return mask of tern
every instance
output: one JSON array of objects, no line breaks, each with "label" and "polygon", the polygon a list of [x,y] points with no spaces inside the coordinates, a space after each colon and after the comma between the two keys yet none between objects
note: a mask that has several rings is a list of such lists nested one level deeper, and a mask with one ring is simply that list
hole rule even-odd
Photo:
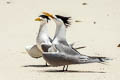
[{"label": "tern", "polygon": [[[52,44],[50,48],[49,47],[49,52],[43,52],[43,58],[51,65],[55,67],[59,66],[63,66],[63,70],[64,72],[65,65],[78,64],[94,63],[98,62],[97,63],[105,62],[105,61],[110,59],[106,57],[88,56],[80,53],[78,51],[74,49],[70,46],[69,45],[66,40],[66,27],[68,24],[66,25],[62,19],[60,17],[62,16],[58,15],[54,16],[48,13],[44,12],[45,15],[52,18],[55,22],[57,27],[59,28],[56,29],[56,33],[53,42],[52,40]],[[68,67],[67,65],[66,72]]]},{"label": "tern", "polygon": [[[39,17],[34,20],[36,21],[40,21],[40,26],[38,34],[36,38],[36,44],[34,45],[30,45],[25,47],[26,50],[29,55],[33,58],[38,58],[42,57],[42,52],[41,45],[44,44],[51,45],[52,40],[49,36],[47,30],[47,25],[46,25],[50,19],[48,16],[44,15],[40,15]],[[47,63],[46,61],[46,65],[47,67]]]}]

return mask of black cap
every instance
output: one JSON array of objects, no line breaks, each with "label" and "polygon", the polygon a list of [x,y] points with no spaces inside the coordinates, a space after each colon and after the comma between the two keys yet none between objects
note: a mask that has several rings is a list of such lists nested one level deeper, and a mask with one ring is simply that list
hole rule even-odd
[{"label": "black cap", "polygon": [[67,28],[71,23],[69,20],[71,19],[71,17],[67,17],[59,15],[55,15],[56,17],[61,19],[64,23]]},{"label": "black cap", "polygon": [[51,19],[47,16],[45,15],[41,15],[38,17],[46,18],[47,20],[47,21]]}]

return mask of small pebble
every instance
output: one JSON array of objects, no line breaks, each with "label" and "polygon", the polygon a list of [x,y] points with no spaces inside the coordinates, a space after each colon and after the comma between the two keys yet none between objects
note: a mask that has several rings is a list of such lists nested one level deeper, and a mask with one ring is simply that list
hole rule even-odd
[{"label": "small pebble", "polygon": [[87,5],[87,3],[82,3],[82,5]]},{"label": "small pebble", "polygon": [[117,47],[120,47],[120,45],[119,43]]},{"label": "small pebble", "polygon": [[93,24],[96,24],[96,21],[94,21]]},{"label": "small pebble", "polygon": [[8,1],[5,3],[9,4],[12,2]]},{"label": "small pebble", "polygon": [[108,13],[107,16],[110,16]]},{"label": "small pebble", "polygon": [[77,22],[81,22],[83,21],[77,20],[74,21]]}]

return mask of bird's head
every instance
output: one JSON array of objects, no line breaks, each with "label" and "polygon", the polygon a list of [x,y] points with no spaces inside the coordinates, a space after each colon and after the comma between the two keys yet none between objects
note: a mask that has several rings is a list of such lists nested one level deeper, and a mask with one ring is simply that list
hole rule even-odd
[{"label": "bird's head", "polygon": [[70,26],[71,22],[70,23],[71,17],[67,17],[59,15],[55,15],[58,19],[62,20],[66,27],[66,28]]},{"label": "bird's head", "polygon": [[47,23],[50,19],[48,16],[44,15],[40,15],[39,17],[34,20],[37,21],[47,21]]},{"label": "bird's head", "polygon": [[52,18],[53,19],[57,20],[64,23],[67,29],[67,26],[68,28],[71,23],[69,20],[71,19],[71,17],[67,17],[59,15],[57,15],[53,16],[52,14],[45,12],[42,13],[47,16]]}]

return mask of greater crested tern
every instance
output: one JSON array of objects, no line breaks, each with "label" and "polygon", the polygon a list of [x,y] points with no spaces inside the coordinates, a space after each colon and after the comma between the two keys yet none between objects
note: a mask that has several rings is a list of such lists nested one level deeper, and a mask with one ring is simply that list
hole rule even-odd
[{"label": "greater crested tern", "polygon": [[40,21],[40,25],[39,32],[37,36],[36,41],[37,44],[33,45],[26,46],[25,48],[29,55],[33,58],[38,58],[42,57],[42,53],[40,48],[40,44],[41,46],[42,42],[46,42],[44,41],[51,43],[52,39],[47,35],[47,26],[46,25],[50,19],[49,18],[49,17],[44,15],[40,15],[39,17],[34,20],[36,21]]},{"label": "greater crested tern", "polygon": [[[54,36],[52,44],[57,45],[62,44],[70,47],[76,51],[77,51],[77,50],[67,43],[66,38],[66,27],[67,29],[70,25],[70,21],[68,21],[72,18],[70,17],[66,17],[59,15],[52,16],[51,14],[44,12],[42,13],[44,14],[51,17],[54,21],[56,24],[56,29],[55,36]],[[57,50],[53,47],[51,47],[50,49],[49,47],[49,52],[51,49],[52,53],[55,49],[55,51]],[[67,64],[66,70],[67,72],[68,66]],[[63,71],[64,71],[65,66],[64,64]],[[83,47],[78,47],[81,48],[85,48]]]},{"label": "greater crested tern", "polygon": [[[36,45],[34,45],[26,46],[25,48],[29,55],[33,58],[38,58],[42,57],[42,52],[41,45],[46,43],[47,44],[51,44],[52,40],[47,33],[47,26],[46,25],[50,19],[49,18],[49,17],[44,15],[40,15],[39,17],[34,20],[36,21],[40,21],[40,26],[38,34],[36,40]],[[46,61],[46,65],[47,67],[47,63]]]},{"label": "greater crested tern", "polygon": [[53,51],[55,52],[43,52],[43,57],[50,65],[55,66],[64,66],[63,68],[63,72],[64,70],[65,65],[78,64],[93,63],[97,62],[98,63],[105,62],[105,61],[110,59],[106,57],[99,57],[89,56],[81,54],[70,46],[69,45],[66,40],[66,27],[64,23],[61,18],[59,18],[56,14],[56,17],[55,17],[48,13],[43,13],[46,15],[52,18],[55,22],[58,28],[56,31],[58,31],[56,34],[54,39],[52,43],[52,46],[54,50]]},{"label": "greater crested tern", "polygon": [[[48,28],[46,24],[47,24],[49,20],[50,20],[48,16],[44,15],[40,15],[39,17],[34,20],[36,21],[40,21],[40,26],[39,31],[37,36],[36,41],[37,46],[41,52],[42,55],[42,51],[46,52],[47,51],[47,47],[48,49],[51,44],[52,40],[49,36],[48,33],[48,29],[47,31]],[[44,45],[47,45],[45,48]],[[47,63],[46,61],[46,65],[47,67]],[[41,48],[42,46],[42,50]]]}]

